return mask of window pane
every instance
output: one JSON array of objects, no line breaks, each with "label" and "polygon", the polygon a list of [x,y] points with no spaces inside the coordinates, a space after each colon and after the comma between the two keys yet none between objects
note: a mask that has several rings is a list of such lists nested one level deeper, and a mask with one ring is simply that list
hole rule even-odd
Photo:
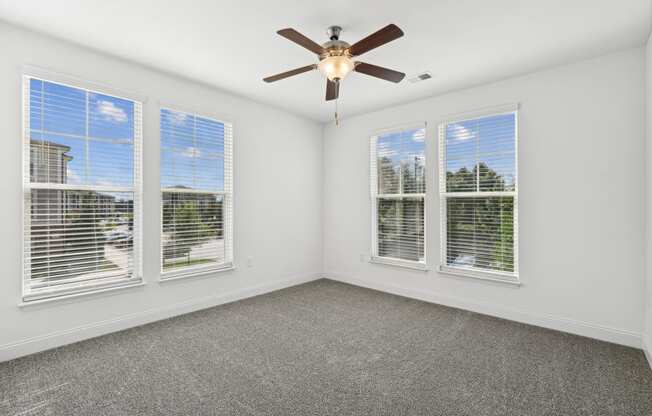
[{"label": "window pane", "polygon": [[514,249],[513,244],[514,228],[514,197],[453,197],[446,199],[447,231],[446,252],[446,264],[450,266],[470,267],[497,271],[514,272]]},{"label": "window pane", "polygon": [[133,187],[134,177],[134,134],[135,102],[45,81],[30,79],[30,126],[28,132],[30,140],[30,170],[32,182],[85,185]]},{"label": "window pane", "polygon": [[224,147],[225,129],[223,123],[194,115],[166,109],[161,109],[161,183],[163,187],[184,188],[217,192],[224,191]]},{"label": "window pane", "polygon": [[447,192],[473,192],[477,190],[476,186],[477,182],[476,177],[477,173],[475,165],[475,158],[471,158],[452,160],[447,160],[446,182]]},{"label": "window pane", "polygon": [[79,138],[73,138],[48,134],[46,140],[38,140],[32,139],[30,142],[30,182],[61,184],[81,184],[85,183],[86,151],[86,140]]},{"label": "window pane", "polygon": [[448,192],[472,192],[477,190],[477,179],[476,175],[478,134],[477,122],[473,120],[469,121],[464,121],[447,125],[445,134],[446,166],[446,186]]},{"label": "window pane", "polygon": [[30,110],[32,119],[40,119],[33,126],[34,131],[38,127],[38,133],[51,133],[72,135],[85,137],[87,133],[86,104],[86,91],[50,82],[36,80],[31,84],[30,99]]},{"label": "window pane", "polygon": [[389,133],[377,137],[376,146],[376,160],[378,183],[378,193],[383,194],[416,193],[425,193],[425,129],[421,128]]},{"label": "window pane", "polygon": [[101,138],[112,139],[113,142],[126,143],[131,143],[133,140],[134,130],[133,132],[134,104],[132,101],[95,93],[89,93],[88,102],[88,119],[89,136],[96,138]]},{"label": "window pane", "polygon": [[479,139],[478,150],[479,180],[479,191],[515,191],[515,166],[516,156],[515,152],[516,136],[516,113],[509,113],[482,118],[478,120],[478,135]]},{"label": "window pane", "polygon": [[400,179],[400,168],[401,156],[400,152],[401,144],[401,136],[399,132],[378,137],[376,154],[377,158],[378,180],[379,194],[395,194],[399,193]]},{"label": "window pane", "polygon": [[[49,286],[56,285],[56,281],[73,279],[94,280],[119,276],[128,277],[133,271],[133,193],[104,193],[93,191],[58,190],[46,189],[32,189],[29,195],[30,275],[31,280],[46,282]],[[38,287],[38,283],[34,283],[33,287]]]},{"label": "window pane", "polygon": [[516,135],[516,113],[508,113],[448,124],[445,130],[446,172],[446,192],[506,191],[515,191],[516,175],[516,155],[515,151]]},{"label": "window pane", "polygon": [[224,263],[225,259],[224,228],[224,196],[211,194],[163,192],[163,230],[162,239],[163,271],[188,266]]},{"label": "window pane", "polygon": [[378,235],[378,256],[415,261],[424,261],[424,202],[422,198],[389,199],[379,198],[377,206]]},{"label": "window pane", "polygon": [[401,165],[402,173],[402,193],[425,193],[425,129],[415,129],[406,131],[402,133]]}]

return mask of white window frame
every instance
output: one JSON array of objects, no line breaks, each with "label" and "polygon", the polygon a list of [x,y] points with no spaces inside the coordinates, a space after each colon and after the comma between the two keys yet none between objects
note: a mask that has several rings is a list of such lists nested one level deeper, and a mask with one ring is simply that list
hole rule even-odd
[{"label": "white window frame", "polygon": [[[142,181],[143,109],[146,97],[128,93],[102,84],[32,66],[24,66],[22,73],[22,130],[21,134],[22,164],[22,226],[23,252],[21,259],[21,306],[93,294],[144,285],[142,258],[142,231],[143,227],[142,214]],[[106,95],[134,102],[134,112],[140,116],[134,119],[134,164],[133,179],[133,187],[31,183],[30,164],[31,159],[29,141],[30,117],[30,79],[36,79],[90,92]],[[133,271],[130,277],[108,279],[97,282],[89,282],[82,279],[67,279],[67,283],[59,285],[55,289],[46,284],[39,288],[33,289],[30,280],[30,260],[25,254],[31,251],[31,238],[28,234],[31,228],[30,208],[26,203],[32,189],[79,190],[133,193],[133,211],[134,215],[133,232]]]},{"label": "white window frame", "polygon": [[[424,271],[428,270],[427,253],[427,218],[428,214],[427,203],[427,122],[414,122],[393,127],[382,129],[375,132],[370,136],[370,195],[371,217],[371,251],[370,262],[375,263]],[[417,129],[424,129],[424,167],[425,171],[424,182],[424,193],[414,193],[380,194],[378,187],[377,156],[377,141],[379,136],[392,133]],[[415,261],[403,259],[380,256],[378,250],[379,246],[378,235],[378,199],[392,199],[394,198],[400,199],[408,198],[422,199],[424,207],[423,211],[424,215],[423,222],[423,246],[424,254],[423,261]]]},{"label": "white window frame", "polygon": [[[519,103],[498,106],[459,114],[448,117],[439,123],[439,174],[440,224],[440,260],[439,271],[443,273],[461,276],[520,285],[519,264],[519,233],[518,208],[519,202],[518,193],[519,189],[518,180],[519,108]],[[502,114],[515,114],[515,149],[514,160],[515,166],[514,191],[494,192],[446,192],[446,127],[451,124],[492,116],[500,115]],[[461,266],[451,266],[446,264],[447,248],[447,197],[513,197],[513,215],[514,219],[513,232],[514,272],[493,271]]]},{"label": "white window frame", "polygon": [[[218,273],[235,269],[234,258],[234,233],[233,229],[234,217],[234,202],[233,181],[234,171],[233,166],[234,158],[233,154],[234,126],[232,122],[226,121],[221,117],[204,112],[167,104],[160,103],[157,115],[159,124],[159,144],[161,144],[161,114],[163,110],[186,113],[198,117],[221,123],[225,126],[224,149],[224,191],[211,191],[191,190],[180,188],[162,188],[159,180],[160,193],[159,198],[160,209],[159,252],[159,281],[164,282]],[[164,270],[163,265],[163,192],[178,193],[202,193],[214,195],[222,195],[224,202],[223,212],[224,218],[224,245],[225,259],[223,263],[182,267],[170,270]],[[231,134],[226,134],[227,127]],[[160,174],[162,164],[159,168]]]}]

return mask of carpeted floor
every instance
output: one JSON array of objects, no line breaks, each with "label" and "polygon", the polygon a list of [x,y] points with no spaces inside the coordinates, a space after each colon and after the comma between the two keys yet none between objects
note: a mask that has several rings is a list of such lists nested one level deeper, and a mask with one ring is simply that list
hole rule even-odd
[{"label": "carpeted floor", "polygon": [[0,364],[0,415],[318,415],[521,415],[652,415],[652,373],[641,351],[629,348],[431,304],[325,280],[318,281],[113,334]]}]

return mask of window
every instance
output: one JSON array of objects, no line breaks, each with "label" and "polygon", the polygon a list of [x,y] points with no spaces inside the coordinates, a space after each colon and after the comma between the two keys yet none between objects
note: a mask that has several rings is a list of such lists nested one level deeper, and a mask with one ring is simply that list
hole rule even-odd
[{"label": "window", "polygon": [[488,115],[445,122],[440,127],[440,177],[441,227],[441,271],[462,273],[472,276],[511,281],[518,281],[517,238],[518,234],[517,211],[518,202],[517,183],[517,112],[514,107],[504,111]]},{"label": "window", "polygon": [[233,267],[232,243],[233,239],[232,224],[232,125],[228,123],[184,112],[161,108],[160,116],[161,136],[161,183],[162,217],[161,254],[162,279]]},{"label": "window", "polygon": [[425,125],[418,127],[390,131],[371,137],[371,193],[372,215],[372,260],[385,263],[420,268],[425,268],[426,263],[425,248]]},{"label": "window", "polygon": [[48,81],[30,76],[24,76],[25,129],[23,137],[24,160],[24,272],[23,299],[27,301],[140,282],[140,184],[141,102]]}]

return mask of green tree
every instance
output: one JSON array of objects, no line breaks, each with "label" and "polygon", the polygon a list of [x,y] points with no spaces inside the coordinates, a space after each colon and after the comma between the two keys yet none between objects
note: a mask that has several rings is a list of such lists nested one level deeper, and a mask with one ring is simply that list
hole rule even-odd
[{"label": "green tree", "polygon": [[[380,256],[407,259],[416,261],[424,257],[423,234],[423,201],[415,198],[381,198],[378,202],[377,210],[378,232],[378,250]],[[378,160],[379,192],[387,194],[408,193],[425,193],[423,164],[418,158],[403,161],[398,165],[387,157],[383,157]]]},{"label": "green tree", "polygon": [[[473,258],[476,266],[506,271],[513,271],[514,265],[513,240],[513,216],[514,201],[512,197],[493,197],[457,197],[449,198],[447,206],[447,256],[449,261],[464,257]],[[504,178],[484,163],[479,163],[470,171],[464,167],[455,172],[447,172],[447,192],[490,191],[498,192],[511,190],[506,184]]]},{"label": "green tree", "polygon": [[165,259],[188,256],[192,248],[203,244],[211,239],[223,237],[223,200],[213,195],[195,194],[180,194],[166,193],[164,197],[163,217],[164,225],[164,232],[167,237],[163,250],[163,255]]}]

